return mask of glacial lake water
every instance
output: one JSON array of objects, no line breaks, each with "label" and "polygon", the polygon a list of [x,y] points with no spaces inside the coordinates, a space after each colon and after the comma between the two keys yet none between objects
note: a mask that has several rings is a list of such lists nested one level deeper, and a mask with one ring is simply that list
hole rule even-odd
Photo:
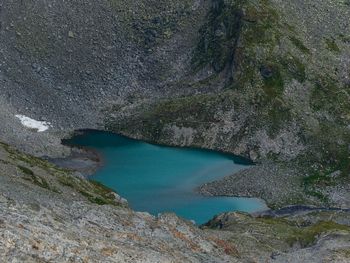
[{"label": "glacial lake water", "polygon": [[194,221],[198,224],[203,224],[219,213],[230,211],[236,211],[253,212],[267,209],[265,203],[259,199],[249,198],[219,197],[205,197],[196,193],[194,189],[202,184],[231,174],[247,167],[247,163],[242,160],[231,155],[199,149],[167,147],[155,145],[131,139],[111,133],[95,131],[87,131],[67,141],[68,145],[88,147],[96,150],[102,157],[104,161],[103,165],[91,178],[111,188],[128,200],[130,207],[137,211],[146,211],[155,215],[162,212],[173,212],[182,217]]}]

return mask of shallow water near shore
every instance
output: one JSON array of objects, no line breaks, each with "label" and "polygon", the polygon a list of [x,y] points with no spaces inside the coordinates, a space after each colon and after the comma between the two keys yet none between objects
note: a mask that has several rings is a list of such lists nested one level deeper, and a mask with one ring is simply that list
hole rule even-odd
[{"label": "shallow water near shore", "polygon": [[128,200],[130,207],[137,211],[146,211],[156,215],[162,212],[174,212],[178,215],[187,219],[193,220],[198,224],[202,224],[208,221],[215,215],[223,212],[234,211],[255,212],[267,209],[265,203],[259,199],[249,198],[219,197],[205,197],[196,193],[194,189],[204,183],[218,179],[248,167],[248,163],[239,158],[226,154],[205,150],[185,148],[165,147],[131,139],[111,133],[94,131],[87,131],[64,142],[70,145],[88,147],[97,151],[103,158],[104,164],[91,178],[106,185]]}]

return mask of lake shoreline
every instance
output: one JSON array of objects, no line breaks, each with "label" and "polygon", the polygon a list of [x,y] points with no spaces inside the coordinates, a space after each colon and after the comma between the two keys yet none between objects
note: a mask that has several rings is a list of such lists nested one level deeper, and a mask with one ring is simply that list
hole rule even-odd
[{"label": "lake shoreline", "polygon": [[[102,155],[97,151],[93,149],[86,147],[78,147],[80,151],[77,151],[72,155],[66,158],[59,159],[55,159],[49,160],[60,167],[70,169],[78,172],[82,174],[84,178],[88,180],[93,178],[93,174],[104,165],[104,159]],[[269,217],[274,218],[295,216],[300,215],[305,213],[316,212],[350,212],[350,209],[344,209],[336,207],[326,207],[307,205],[290,205],[277,208],[270,208],[266,210],[248,213],[250,215],[255,218],[264,217]],[[75,166],[76,161],[79,160],[86,161],[87,158],[90,158],[90,161],[84,162],[87,166],[81,169],[76,169]],[[252,198],[258,198],[258,197],[246,195],[239,195],[235,196],[227,195],[222,195],[222,197],[229,197]],[[206,193],[200,189],[204,186],[199,186],[195,191],[202,195],[207,196],[211,193]],[[210,195],[216,197],[219,195]],[[209,218],[208,222],[211,220]],[[262,200],[266,202],[265,200],[261,199]]]},{"label": "lake shoreline", "polygon": [[[268,206],[268,209],[255,212],[249,212],[247,213],[254,217],[272,217],[274,218],[279,217],[292,216],[313,211],[319,212],[322,211],[331,211],[350,212],[350,209],[344,209],[336,207],[327,207],[299,204],[301,205],[290,205],[270,208],[269,203],[269,199],[266,200],[260,196],[241,192],[234,195],[228,194],[227,196],[219,193],[223,190],[219,187],[215,188],[217,192],[207,191],[207,186],[211,184],[217,184],[222,185],[226,178],[230,178],[258,167],[255,166],[238,172],[230,176],[211,182],[205,183],[192,190],[203,196],[222,197],[254,198],[258,198],[265,202]],[[69,146],[72,150],[72,154],[65,158],[50,159],[49,161],[60,167],[76,171],[80,173],[84,178],[88,180],[92,179],[97,170],[105,165],[105,159],[99,151],[93,148],[84,146],[75,145],[64,143],[65,146]],[[178,147],[182,149],[186,147]],[[82,132],[88,132],[87,130]]]},{"label": "lake shoreline", "polygon": [[[222,178],[232,172],[247,168],[250,163],[232,154],[223,153],[211,150],[185,147],[168,147],[130,138],[113,133],[90,130],[76,131],[71,138],[61,141],[66,146],[71,147],[73,154],[67,158],[53,161],[59,166],[75,170],[83,174],[86,179],[92,179],[104,184],[125,198],[139,211],[147,211],[154,215],[167,211],[173,211],[184,217],[189,216],[189,219],[200,218],[198,222],[202,224],[204,215],[207,221],[216,214],[228,211],[244,211],[248,212],[259,211],[265,211],[267,207],[265,201],[257,198],[223,197],[208,198],[194,190],[202,184],[213,180]],[[154,193],[162,196],[163,203],[154,198]],[[118,170],[118,177],[111,176]],[[212,209],[201,208],[207,206]],[[160,163],[158,158],[163,158]],[[189,191],[189,195],[183,195]]]},{"label": "lake shoreline", "polygon": [[105,162],[103,155],[96,150],[88,147],[82,147],[66,145],[72,149],[71,153],[69,156],[62,158],[52,158],[47,160],[51,162],[61,168],[72,170],[80,173],[86,180],[92,179],[93,175],[97,172],[97,170],[104,166]]}]

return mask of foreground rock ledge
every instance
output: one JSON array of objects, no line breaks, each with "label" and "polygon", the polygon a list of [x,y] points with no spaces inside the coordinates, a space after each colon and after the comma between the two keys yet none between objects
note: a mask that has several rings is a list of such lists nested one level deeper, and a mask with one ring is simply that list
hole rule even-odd
[{"label": "foreground rock ledge", "polygon": [[4,144],[0,144],[0,257],[7,262],[78,262],[250,262],[254,260],[260,262],[274,261],[283,262],[287,258],[294,262],[296,258],[317,262],[327,251],[327,256],[344,262],[349,256],[350,244],[349,213],[330,214],[324,213],[299,215],[295,217],[283,218],[255,218],[249,215],[237,213],[220,215],[200,229],[172,214],[163,214],[156,218],[146,213],[133,212],[108,189],[103,186],[72,175],[70,171],[60,169],[45,161],[19,152]]}]

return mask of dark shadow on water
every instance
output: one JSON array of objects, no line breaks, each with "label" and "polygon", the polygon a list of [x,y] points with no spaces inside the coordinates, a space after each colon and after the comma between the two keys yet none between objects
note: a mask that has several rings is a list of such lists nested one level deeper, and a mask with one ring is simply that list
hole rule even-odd
[{"label": "dark shadow on water", "polygon": [[[162,147],[175,148],[179,148],[182,150],[199,150],[205,152],[219,153],[232,159],[237,164],[251,166],[256,164],[248,158],[217,150],[213,150],[197,147],[188,146],[184,147],[180,146],[165,145],[156,143],[151,141],[134,139],[121,134],[115,133],[109,131],[105,131],[92,129],[83,129],[81,130],[76,130],[71,138],[62,140],[62,144],[67,146],[80,148],[83,147],[88,147],[90,146],[85,144],[97,144],[101,147],[110,147],[117,146],[128,145],[132,143],[146,143],[157,146]],[[101,140],[93,142],[85,139],[88,137],[94,137],[99,135],[102,135],[109,139],[107,140]]]}]

